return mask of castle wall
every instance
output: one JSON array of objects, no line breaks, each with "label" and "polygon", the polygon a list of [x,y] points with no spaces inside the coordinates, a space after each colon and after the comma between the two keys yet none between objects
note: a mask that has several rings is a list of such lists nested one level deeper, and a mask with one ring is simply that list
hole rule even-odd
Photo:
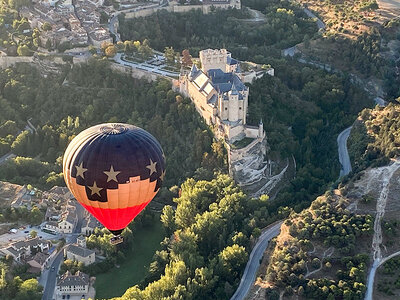
[{"label": "castle wall", "polygon": [[214,113],[213,114],[213,109],[207,102],[207,97],[198,90],[196,86],[193,83],[189,82],[187,84],[188,95],[192,100],[197,110],[205,120],[205,122],[209,125],[215,122]]},{"label": "castle wall", "polygon": [[169,12],[180,13],[187,12],[193,10],[201,10],[205,14],[209,14],[214,6],[214,8],[227,9],[233,7],[239,9],[241,8],[240,0],[232,0],[231,3],[216,4],[210,5],[211,4],[197,5],[177,5],[172,3],[168,6],[164,7],[155,7],[134,11],[128,12],[125,14],[125,18],[132,18],[145,17],[155,13],[160,10],[165,10]]},{"label": "castle wall", "polygon": [[246,137],[251,138],[258,138],[259,136],[259,128],[257,127],[253,127],[245,126],[244,131],[244,132],[246,136]]},{"label": "castle wall", "polygon": [[115,63],[111,63],[111,69],[130,74],[133,78],[142,79],[144,79],[148,81],[148,82],[155,81],[159,78],[163,78],[172,81],[172,79],[158,74],[152,73],[147,71],[134,68],[132,68],[129,66],[125,66]]},{"label": "castle wall", "polygon": [[0,68],[7,68],[17,63],[23,62],[28,63],[32,63],[33,61],[33,56],[18,56],[14,57],[8,56],[1,56],[0,59]]}]

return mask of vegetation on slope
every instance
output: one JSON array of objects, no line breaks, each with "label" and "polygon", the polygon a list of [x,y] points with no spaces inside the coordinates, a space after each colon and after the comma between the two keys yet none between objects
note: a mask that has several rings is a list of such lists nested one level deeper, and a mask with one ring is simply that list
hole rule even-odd
[{"label": "vegetation on slope", "polygon": [[265,76],[250,85],[249,106],[249,123],[256,123],[262,117],[271,150],[283,156],[295,156],[297,167],[296,178],[291,181],[290,185],[283,189],[277,197],[277,206],[286,206],[294,207],[297,212],[308,206],[310,202],[327,189],[329,183],[336,180],[339,172],[336,138],[337,134],[344,128],[350,125],[360,110],[371,102],[360,89],[350,84],[348,77],[327,73],[322,70],[294,63],[288,63],[284,61],[275,61],[276,77]]},{"label": "vegetation on slope", "polygon": [[[71,70],[69,85],[62,85],[64,77],[60,75],[43,78],[35,68],[25,64],[20,64],[13,68],[0,71],[1,110],[0,115],[0,142],[1,156],[9,151],[20,156],[3,164],[0,170],[0,179],[23,184],[29,183],[44,188],[63,184],[61,169],[62,155],[69,141],[78,133],[89,126],[103,122],[124,122],[134,124],[147,130],[159,140],[166,154],[168,173],[165,186],[170,187],[181,183],[189,176],[211,177],[214,169],[224,170],[225,158],[223,144],[213,141],[212,133],[199,117],[189,99],[185,99],[171,90],[169,81],[160,81],[153,83],[133,79],[127,75],[112,71],[105,61],[92,61],[88,64],[76,66]],[[19,132],[18,128],[24,128],[29,117],[38,130],[32,134],[27,131]],[[168,192],[164,189],[164,194]]]},{"label": "vegetation on slope", "polygon": [[400,126],[400,105],[396,103],[391,103],[385,107],[376,107],[373,109],[365,109],[360,113],[359,117],[355,123],[350,135],[348,144],[350,157],[354,167],[354,172],[364,169],[370,165],[374,166],[387,164],[390,159],[400,156],[400,138],[398,133]]},{"label": "vegetation on slope", "polygon": [[168,232],[172,234],[170,238],[166,238],[162,244],[162,249],[155,254],[154,261],[150,266],[150,275],[142,289],[138,286],[131,287],[120,299],[125,300],[131,299],[144,300],[161,299],[165,298],[176,299],[227,299],[232,295],[240,280],[240,276],[247,261],[251,241],[260,234],[259,228],[277,219],[280,215],[273,215],[269,218],[267,196],[259,199],[248,199],[244,193],[234,184],[233,180],[226,175],[220,175],[210,181],[196,181],[190,178],[182,185],[181,196],[173,200],[177,203],[176,211],[170,206],[165,206],[161,219]]},{"label": "vegetation on slope", "polygon": [[276,244],[267,272],[266,280],[274,286],[266,292],[271,297],[276,297],[279,290],[283,290],[287,296],[295,293],[305,299],[362,299],[365,289],[366,272],[369,259],[368,254],[359,254],[364,244],[370,244],[370,237],[373,230],[373,218],[369,215],[354,214],[346,210],[349,200],[328,192],[324,196],[318,197],[312,204],[310,208],[297,214],[292,214],[283,224],[280,236],[278,236]]},{"label": "vegetation on slope", "polygon": [[152,47],[163,52],[165,47],[172,47],[180,51],[188,48],[193,56],[197,56],[198,51],[208,48],[228,48],[233,54],[235,58],[260,62],[263,56],[280,56],[280,50],[289,47],[302,41],[305,35],[311,36],[318,30],[313,20],[309,19],[299,7],[287,1],[273,0],[263,1],[266,15],[264,23],[246,22],[242,19],[249,17],[245,11],[233,9],[225,10],[217,10],[205,15],[199,11],[192,11],[185,13],[170,13],[162,10],[151,16],[132,19],[126,19],[121,16],[119,30],[123,40],[141,40],[148,39]]},{"label": "vegetation on slope", "polygon": [[374,0],[330,0],[322,3],[316,0],[299,0],[299,2],[317,13],[320,18],[325,22],[328,28],[328,34],[337,33],[344,34],[348,36],[355,37],[367,31],[372,22],[375,22],[377,14],[375,12],[378,8],[378,3]]}]

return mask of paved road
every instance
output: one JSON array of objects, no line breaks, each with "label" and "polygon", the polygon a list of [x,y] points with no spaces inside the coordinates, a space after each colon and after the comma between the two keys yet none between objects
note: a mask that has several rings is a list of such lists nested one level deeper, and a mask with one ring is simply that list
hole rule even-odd
[{"label": "paved road", "polygon": [[111,33],[115,35],[115,40],[116,42],[121,41],[120,35],[116,30],[116,23],[118,20],[118,18],[119,12],[118,12],[111,18],[108,26]]},{"label": "paved road", "polygon": [[[41,278],[48,279],[44,281],[46,281],[45,288],[42,298],[42,300],[52,300],[56,283],[56,279],[58,272],[60,266],[64,258],[63,255],[63,250],[61,250],[56,256],[54,260],[49,269],[49,270],[46,270],[42,273]],[[54,266],[54,271],[51,270]]]},{"label": "paved road", "polygon": [[4,156],[0,157],[0,164],[4,163],[5,161],[11,158],[15,157],[15,156],[14,154],[10,152],[10,153],[5,154]]},{"label": "paved road", "polygon": [[352,127],[348,127],[338,135],[337,141],[338,145],[339,161],[341,165],[340,175],[339,178],[346,175],[350,173],[352,169],[347,147],[347,141],[351,131]]},{"label": "paved road", "polygon": [[305,8],[303,10],[307,15],[308,16],[312,18],[315,18],[317,21],[317,25],[319,29],[325,29],[326,27],[326,25],[313,13],[309,10],[309,9]]},{"label": "paved road", "polygon": [[250,19],[243,19],[244,21],[257,22],[264,22],[265,20],[265,15],[259,11],[248,7],[247,8],[253,17]]},{"label": "paved road", "polygon": [[254,282],[256,277],[256,273],[259,266],[264,252],[270,240],[278,235],[280,231],[280,228],[283,222],[279,222],[268,229],[260,236],[258,241],[252,251],[249,260],[247,264],[239,286],[235,293],[230,300],[241,300],[245,298]]}]

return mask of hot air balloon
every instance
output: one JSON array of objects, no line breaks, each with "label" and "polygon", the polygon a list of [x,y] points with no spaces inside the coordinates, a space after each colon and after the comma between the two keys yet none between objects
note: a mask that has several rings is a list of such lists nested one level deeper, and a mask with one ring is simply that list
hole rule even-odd
[{"label": "hot air balloon", "polygon": [[148,132],[133,125],[117,123],[105,123],[88,128],[75,137],[68,146],[63,158],[63,172],[66,185],[80,204],[117,237],[111,242],[122,241],[120,234],[127,225],[142,211],[158,192],[164,179],[165,173],[165,158],[161,147],[157,140]]}]

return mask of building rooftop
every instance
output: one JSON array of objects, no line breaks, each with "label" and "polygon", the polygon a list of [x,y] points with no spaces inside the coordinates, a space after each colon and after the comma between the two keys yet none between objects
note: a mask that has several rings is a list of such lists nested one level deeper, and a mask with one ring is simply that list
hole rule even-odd
[{"label": "building rooftop", "polygon": [[73,254],[83,257],[87,257],[95,253],[94,251],[86,248],[84,248],[73,244],[68,247],[67,252],[71,252]]},{"label": "building rooftop", "polygon": [[25,248],[29,246],[31,247],[35,247],[41,244],[47,244],[48,242],[41,240],[37,237],[34,238],[22,241],[18,241],[14,243],[11,244],[12,247],[16,249],[18,249]]},{"label": "building rooftop", "polygon": [[90,215],[82,221],[82,228],[88,227],[93,229],[100,226],[100,223],[91,215]]},{"label": "building rooftop", "polygon": [[226,73],[219,69],[210,69],[208,72],[208,76],[209,76],[214,86],[217,90],[219,93],[223,93],[228,92],[232,90],[232,86],[234,86],[237,91],[242,91],[247,90],[247,88],[236,74],[232,73]]},{"label": "building rooftop", "polygon": [[35,254],[31,260],[35,261],[36,262],[40,265],[43,265],[46,261],[49,256],[49,254],[45,253],[39,252]]},{"label": "building rooftop", "polygon": [[89,276],[86,274],[79,271],[74,275],[72,275],[68,270],[67,272],[57,278],[57,286],[84,286],[89,284]]}]

